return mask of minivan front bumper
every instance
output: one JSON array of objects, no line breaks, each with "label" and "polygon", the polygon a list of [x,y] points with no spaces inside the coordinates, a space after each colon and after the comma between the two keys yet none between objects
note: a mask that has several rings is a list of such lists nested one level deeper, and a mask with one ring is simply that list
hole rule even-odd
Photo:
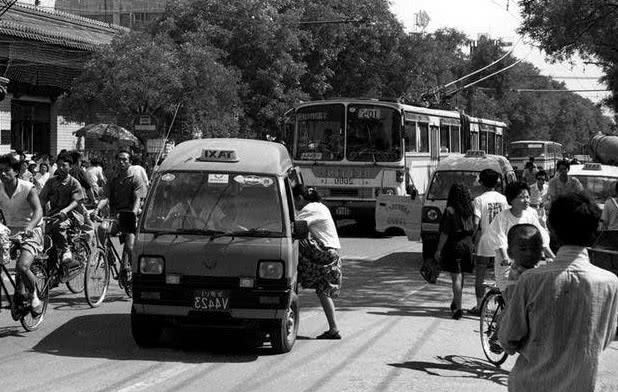
[{"label": "minivan front bumper", "polygon": [[[279,320],[285,318],[294,291],[286,279],[266,284],[267,287],[259,286],[260,282],[256,282],[257,287],[249,288],[239,288],[239,279],[222,277],[187,277],[179,284],[166,284],[162,276],[153,276],[135,275],[133,283],[133,308],[136,314],[156,316],[171,321],[183,323],[193,323],[205,326],[243,326],[242,320]],[[224,310],[206,311],[193,309],[194,294],[198,290],[218,290],[225,291],[229,297],[229,307]]]}]

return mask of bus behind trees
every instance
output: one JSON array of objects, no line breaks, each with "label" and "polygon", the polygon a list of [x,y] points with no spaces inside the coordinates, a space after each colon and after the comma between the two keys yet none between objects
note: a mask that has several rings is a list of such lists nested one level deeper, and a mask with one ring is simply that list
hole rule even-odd
[{"label": "bus behind trees", "polygon": [[508,158],[517,175],[520,179],[526,164],[531,158],[534,158],[534,165],[539,169],[544,169],[550,177],[555,173],[556,167],[556,162],[563,159],[563,148],[561,144],[553,141],[535,140],[525,140],[521,141],[515,141],[510,143]]},{"label": "bus behind trees", "polygon": [[[432,109],[393,102],[370,99],[353,99],[341,98],[303,103],[285,113],[281,138],[287,143],[295,163],[300,168],[306,185],[316,187],[336,219],[351,218],[373,230],[375,226],[376,201],[384,196],[409,199],[425,192],[431,175],[440,159],[453,154],[461,154],[470,149],[481,149],[490,154],[502,154],[506,123],[476,118],[455,111]],[[392,227],[401,226],[400,222],[392,221]]]}]

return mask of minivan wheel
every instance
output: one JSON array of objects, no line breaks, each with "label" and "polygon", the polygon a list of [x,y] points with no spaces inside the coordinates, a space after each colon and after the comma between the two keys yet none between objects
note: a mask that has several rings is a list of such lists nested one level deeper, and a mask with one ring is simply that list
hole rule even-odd
[{"label": "minivan wheel", "polygon": [[298,298],[294,293],[289,307],[286,312],[286,316],[275,324],[270,332],[271,345],[275,353],[286,353],[290,351],[296,341],[299,323],[299,315]]},{"label": "minivan wheel", "polygon": [[162,325],[160,321],[149,316],[137,314],[133,308],[131,311],[131,329],[133,337],[137,345],[144,348],[155,347],[159,342],[160,337],[162,333]]}]

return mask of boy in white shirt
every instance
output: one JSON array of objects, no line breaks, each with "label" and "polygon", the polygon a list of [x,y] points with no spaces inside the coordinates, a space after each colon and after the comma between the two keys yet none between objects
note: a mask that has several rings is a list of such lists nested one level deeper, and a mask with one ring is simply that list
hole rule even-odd
[{"label": "boy in white shirt", "polygon": [[485,192],[474,199],[474,223],[480,229],[477,234],[478,241],[476,245],[476,251],[474,259],[475,265],[475,291],[477,302],[476,306],[469,310],[469,314],[480,315],[480,305],[485,293],[484,281],[486,273],[487,266],[494,261],[495,252],[491,245],[488,233],[490,225],[494,218],[503,210],[508,208],[508,204],[505,196],[495,190],[500,177],[499,173],[491,169],[484,169],[479,176],[479,181],[484,188]]}]

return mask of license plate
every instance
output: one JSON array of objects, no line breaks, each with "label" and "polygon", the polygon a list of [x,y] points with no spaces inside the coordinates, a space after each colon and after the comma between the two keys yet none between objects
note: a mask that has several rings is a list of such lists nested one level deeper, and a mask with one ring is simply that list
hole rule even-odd
[{"label": "license plate", "polygon": [[225,290],[196,290],[194,293],[193,309],[200,311],[226,311],[229,307],[229,292]]},{"label": "license plate", "polygon": [[349,216],[350,214],[350,209],[347,207],[337,207],[335,211],[335,215],[338,216]]}]

